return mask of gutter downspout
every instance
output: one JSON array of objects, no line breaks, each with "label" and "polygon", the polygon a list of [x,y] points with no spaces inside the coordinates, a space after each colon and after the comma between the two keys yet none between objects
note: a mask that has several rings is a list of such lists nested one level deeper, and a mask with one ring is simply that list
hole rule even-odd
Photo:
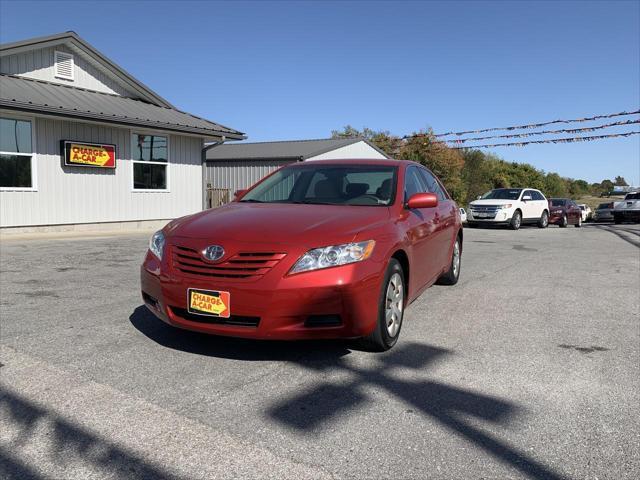
[{"label": "gutter downspout", "polygon": [[201,153],[202,175],[202,209],[204,210],[208,208],[207,203],[207,190],[208,186],[206,182],[207,166],[206,159],[206,155],[207,151],[218,146],[222,145],[226,140],[226,136],[220,136],[220,141],[204,146]]}]

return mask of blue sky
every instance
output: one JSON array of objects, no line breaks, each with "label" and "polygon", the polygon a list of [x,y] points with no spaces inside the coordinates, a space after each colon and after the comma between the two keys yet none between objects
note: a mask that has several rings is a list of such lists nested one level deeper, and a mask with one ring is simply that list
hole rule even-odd
[{"label": "blue sky", "polygon": [[[431,126],[437,132],[514,125],[639,109],[640,101],[640,1],[523,2],[412,2],[210,2],[168,1],[142,2],[37,2],[0,0],[0,42],[8,42],[72,29],[144,83],[182,109],[246,132],[252,141],[325,137],[344,124],[388,130],[399,136]],[[581,143],[493,149],[495,153],[510,161],[526,162],[562,175],[596,181],[622,174],[629,181],[640,185],[640,136]],[[611,133],[640,129],[635,125],[611,130]],[[574,128],[597,123],[559,127]]]}]

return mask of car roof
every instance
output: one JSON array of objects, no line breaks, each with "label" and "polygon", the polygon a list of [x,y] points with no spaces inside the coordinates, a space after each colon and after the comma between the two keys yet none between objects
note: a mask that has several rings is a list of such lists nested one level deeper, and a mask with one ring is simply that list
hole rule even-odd
[{"label": "car roof", "polygon": [[420,164],[412,161],[391,159],[332,159],[330,160],[310,160],[287,165],[288,166],[301,166],[313,164],[324,165],[378,165],[389,166],[412,165],[422,166]]}]

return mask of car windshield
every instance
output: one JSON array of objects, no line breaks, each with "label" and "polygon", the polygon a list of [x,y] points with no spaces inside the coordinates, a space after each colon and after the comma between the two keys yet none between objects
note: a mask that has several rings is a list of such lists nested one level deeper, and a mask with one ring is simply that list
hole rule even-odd
[{"label": "car windshield", "polygon": [[567,203],[566,199],[552,199],[551,201],[551,205],[554,206],[558,207],[565,206]]},{"label": "car windshield", "polygon": [[601,203],[600,205],[599,203],[598,209],[606,209],[611,208],[611,203]]},{"label": "car windshield", "polygon": [[625,196],[625,200],[639,200],[640,198],[640,192],[635,192],[637,193],[630,193]]},{"label": "car windshield", "polygon": [[522,189],[494,189],[489,192],[485,193],[480,199],[493,199],[516,200],[519,198]]},{"label": "car windshield", "polygon": [[283,168],[266,179],[244,195],[239,202],[272,203],[343,205],[362,206],[386,206],[392,204],[395,197],[398,167],[385,165],[354,165],[316,164],[310,162],[303,165],[297,165]]}]

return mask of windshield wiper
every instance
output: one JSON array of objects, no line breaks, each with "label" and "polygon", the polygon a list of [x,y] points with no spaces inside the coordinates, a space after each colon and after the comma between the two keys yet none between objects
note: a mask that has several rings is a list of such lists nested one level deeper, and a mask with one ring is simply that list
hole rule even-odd
[{"label": "windshield wiper", "polygon": [[302,200],[298,201],[293,201],[289,203],[298,204],[302,204],[321,205],[341,205],[341,204],[330,202],[325,202],[306,200]]}]

